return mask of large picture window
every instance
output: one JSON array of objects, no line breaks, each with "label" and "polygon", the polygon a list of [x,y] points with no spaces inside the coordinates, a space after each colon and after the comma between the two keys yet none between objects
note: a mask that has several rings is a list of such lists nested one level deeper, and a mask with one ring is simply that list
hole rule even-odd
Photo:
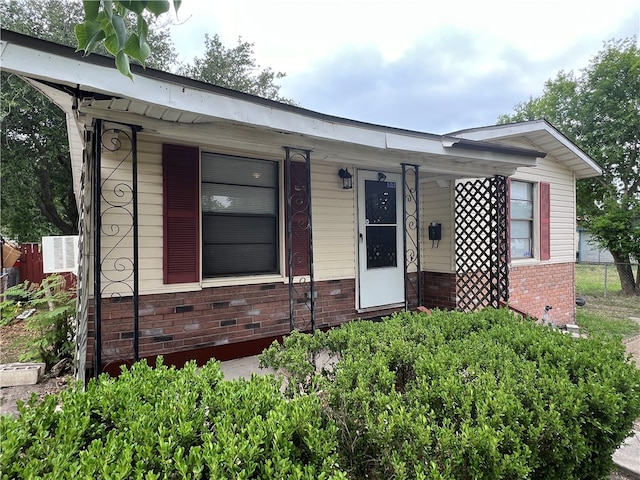
[{"label": "large picture window", "polygon": [[511,256],[513,259],[533,257],[534,207],[533,184],[526,182],[512,180],[510,192],[510,242]]},{"label": "large picture window", "polygon": [[278,273],[278,208],[278,166],[277,162],[207,153],[202,153],[201,164],[202,246],[202,271],[205,278],[225,276],[271,273]]}]

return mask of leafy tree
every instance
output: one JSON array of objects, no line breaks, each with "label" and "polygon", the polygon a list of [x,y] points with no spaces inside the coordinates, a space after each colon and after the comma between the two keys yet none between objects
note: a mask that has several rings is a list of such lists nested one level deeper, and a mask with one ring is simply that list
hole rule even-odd
[{"label": "leafy tree", "polygon": [[587,227],[602,247],[608,249],[614,258],[624,294],[640,296],[640,266],[634,276],[631,260],[640,261],[640,50],[635,37],[605,42],[602,50],[592,58],[588,66],[579,73],[561,71],[554,79],[547,80],[541,96],[516,105],[512,114],[504,115],[499,118],[500,123],[546,118],[570,138],[599,164],[603,171],[601,178],[579,180],[577,186],[577,211],[582,223]]},{"label": "leafy tree", "polygon": [[[76,25],[74,30],[78,43],[78,50],[84,50],[86,56],[102,46],[115,57],[116,68],[124,75],[133,79],[130,69],[130,57],[137,61],[144,66],[151,52],[151,48],[149,44],[149,24],[148,15],[152,13],[156,17],[170,11],[171,5],[168,0],[126,0],[118,1],[106,0],[102,1],[90,0],[83,0],[84,12],[84,21]],[[180,6],[181,0],[173,0],[173,5],[176,13]],[[130,23],[131,18],[136,19],[134,24]]]},{"label": "leafy tree", "polygon": [[211,36],[205,35],[206,52],[202,58],[194,58],[193,63],[180,67],[179,74],[219,86],[232,89],[270,99],[289,103],[293,103],[279,94],[280,86],[275,84],[275,80],[285,77],[285,72],[275,72],[270,68],[260,69],[253,55],[253,43],[243,42],[239,37],[238,44],[233,48],[226,48],[217,34]]},{"label": "leafy tree", "polygon": [[[2,148],[1,191],[2,211],[0,225],[3,235],[21,241],[37,241],[45,234],[71,234],[77,231],[78,216],[73,198],[70,162],[64,115],[57,107],[17,77],[2,73],[0,121],[2,130]],[[178,71],[184,75],[192,75],[198,80],[281,101],[288,101],[278,95],[279,87],[273,81],[283,77],[283,73],[265,69],[260,71],[253,57],[253,44],[239,41],[235,48],[226,49],[217,36],[205,38],[207,51],[203,59],[195,59],[194,66],[177,64],[177,53],[173,44],[167,22],[154,14],[159,11],[156,3],[169,4],[163,1],[93,2],[46,0],[3,0],[0,4],[0,14],[4,28],[47,40],[72,46],[76,45],[75,27],[82,24],[86,31],[89,22],[98,20],[86,20],[87,9],[99,4],[101,19],[108,18],[105,7],[112,7],[111,22],[116,14],[123,19],[126,31],[136,32],[141,24],[145,25],[145,38],[151,52],[143,58],[146,66],[166,71]],[[111,56],[106,35],[104,40],[92,42],[91,51]],[[146,4],[146,9],[140,10],[140,4]],[[174,1],[174,10],[181,3]]]},{"label": "leafy tree", "polygon": [[[3,235],[19,241],[39,241],[43,235],[77,233],[78,215],[73,190],[71,168],[64,113],[46,98],[19,78],[2,72],[1,83],[1,106],[0,113],[2,152],[0,178],[2,182],[1,196],[2,212],[0,223]],[[0,3],[0,13],[4,28],[71,46],[75,44],[73,29],[83,19],[83,8],[81,2],[61,2],[57,0],[11,0]],[[156,68],[167,69],[175,63],[177,55],[166,26],[155,27],[148,37],[155,49],[147,60],[147,64]],[[102,46],[98,48],[101,53],[108,53]],[[134,22],[132,15],[127,21]]]},{"label": "leafy tree", "polygon": [[72,177],[65,119],[59,108],[19,78],[2,73],[2,126],[1,137],[2,145],[1,174],[2,188],[1,192],[2,210],[1,222],[3,234],[22,242],[28,241],[37,242],[43,235],[58,234],[73,234],[77,232],[78,215],[72,187]]}]

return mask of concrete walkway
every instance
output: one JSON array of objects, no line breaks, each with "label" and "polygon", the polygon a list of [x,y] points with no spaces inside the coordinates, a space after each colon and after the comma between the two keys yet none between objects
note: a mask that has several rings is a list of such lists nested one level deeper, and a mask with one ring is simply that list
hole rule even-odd
[{"label": "concrete walkway", "polygon": [[[628,438],[625,442],[613,455],[613,460],[616,465],[621,471],[635,479],[640,480],[640,432],[636,429],[633,436]],[[261,369],[259,366],[258,356],[253,356],[222,362],[221,363],[221,369],[226,379],[250,378],[251,373],[266,374],[275,372],[271,369]]]},{"label": "concrete walkway", "polygon": [[261,375],[275,372],[271,368],[261,369],[259,365],[258,355],[221,362],[220,368],[223,373],[226,380],[230,380],[234,379],[243,378],[249,379],[252,373],[256,373]]},{"label": "concrete walkway", "polygon": [[614,454],[612,458],[617,467],[624,473],[628,474],[634,478],[640,480],[640,431],[635,428],[633,436],[628,438],[618,450]]}]

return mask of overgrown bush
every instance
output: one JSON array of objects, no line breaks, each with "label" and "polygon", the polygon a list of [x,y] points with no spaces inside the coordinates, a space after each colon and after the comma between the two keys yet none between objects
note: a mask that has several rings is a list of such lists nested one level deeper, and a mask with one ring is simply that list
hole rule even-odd
[{"label": "overgrown bush", "polygon": [[26,281],[9,289],[5,293],[6,300],[1,303],[3,325],[14,319],[16,315],[26,310],[35,309],[34,313],[25,320],[27,329],[36,333],[27,345],[24,353],[21,357],[20,361],[30,361],[34,360],[45,362],[48,369],[60,360],[73,356],[73,322],[76,308],[75,291],[67,289],[64,277],[57,275],[49,275],[39,284]]},{"label": "overgrown bush", "polygon": [[141,361],[115,379],[102,375],[98,381],[92,380],[84,392],[78,384],[57,397],[50,396],[37,406],[35,398],[27,405],[19,405],[20,417],[16,419],[0,417],[0,474],[2,478],[161,478],[246,479],[250,478],[333,479],[348,478],[338,469],[336,428],[321,415],[319,397],[304,395],[288,401],[280,391],[280,383],[273,377],[253,377],[249,380],[224,381],[217,362],[211,362],[199,370],[193,362],[179,370],[163,366],[160,361],[153,369]]},{"label": "overgrown bush", "polygon": [[[612,469],[611,455],[631,431],[634,419],[640,416],[640,371],[628,362],[620,341],[601,339],[575,339],[504,311],[487,310],[471,314],[436,312],[432,315],[401,313],[381,323],[354,322],[334,330],[312,336],[295,333],[285,340],[284,347],[274,343],[263,355],[262,364],[278,368],[288,376],[288,394],[295,398],[314,392],[323,400],[323,415],[338,427],[340,465],[354,478],[497,479],[501,478],[564,479],[602,478]],[[334,367],[317,370],[314,360],[336,359]]]}]

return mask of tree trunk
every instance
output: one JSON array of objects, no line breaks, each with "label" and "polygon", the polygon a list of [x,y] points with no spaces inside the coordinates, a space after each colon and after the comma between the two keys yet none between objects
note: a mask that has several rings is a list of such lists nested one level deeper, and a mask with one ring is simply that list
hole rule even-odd
[{"label": "tree trunk", "polygon": [[621,293],[627,296],[638,295],[640,294],[640,290],[634,276],[632,267],[629,255],[620,254],[616,252],[611,252],[615,262],[616,267],[621,283]]}]

